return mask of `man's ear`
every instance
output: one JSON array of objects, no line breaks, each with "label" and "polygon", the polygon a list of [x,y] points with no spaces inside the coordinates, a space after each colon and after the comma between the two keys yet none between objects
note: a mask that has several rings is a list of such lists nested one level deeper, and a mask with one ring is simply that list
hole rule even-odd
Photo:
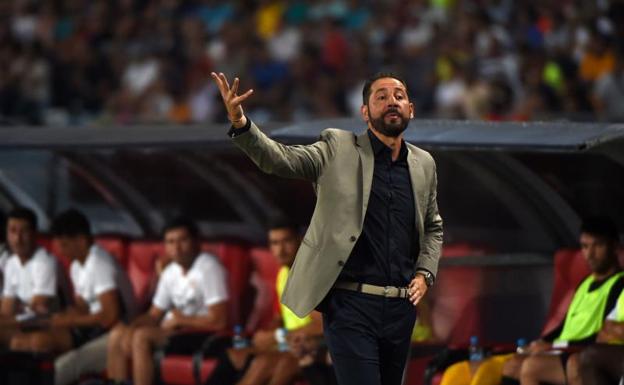
[{"label": "man's ear", "polygon": [[363,104],[360,109],[361,114],[364,121],[367,123],[369,122],[369,118],[368,109],[367,105]]},{"label": "man's ear", "polygon": [[413,119],[414,117],[414,107],[413,103],[410,103],[410,119]]}]

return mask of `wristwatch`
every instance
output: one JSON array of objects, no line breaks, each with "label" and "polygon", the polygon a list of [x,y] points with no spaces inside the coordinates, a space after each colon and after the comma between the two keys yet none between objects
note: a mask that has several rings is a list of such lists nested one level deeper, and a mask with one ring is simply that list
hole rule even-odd
[{"label": "wristwatch", "polygon": [[434,275],[430,272],[425,270],[417,270],[416,273],[421,275],[424,277],[427,287],[431,287],[434,283],[435,279]]}]

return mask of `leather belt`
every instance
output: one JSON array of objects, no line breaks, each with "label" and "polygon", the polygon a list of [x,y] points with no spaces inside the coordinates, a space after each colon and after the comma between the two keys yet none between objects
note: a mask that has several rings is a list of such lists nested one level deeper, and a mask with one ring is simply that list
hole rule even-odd
[{"label": "leather belt", "polygon": [[362,283],[341,281],[335,283],[333,287],[338,289],[342,289],[354,291],[369,294],[381,296],[389,298],[408,298],[408,289],[404,287],[386,286],[380,286]]}]

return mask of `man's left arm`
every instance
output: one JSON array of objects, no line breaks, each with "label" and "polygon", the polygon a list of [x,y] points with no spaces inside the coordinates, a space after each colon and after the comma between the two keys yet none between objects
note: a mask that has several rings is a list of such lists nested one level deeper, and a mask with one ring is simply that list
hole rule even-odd
[{"label": "man's left arm", "polygon": [[421,248],[416,267],[417,269],[423,269],[430,272],[434,277],[437,273],[439,260],[441,252],[443,237],[443,222],[438,210],[437,199],[437,177],[435,165],[432,159],[433,167],[429,195],[429,199],[427,205],[427,210],[424,216],[423,222],[424,232],[424,238],[421,244]]},{"label": "man's left arm", "polygon": [[411,302],[416,305],[424,295],[428,288],[424,275],[417,272],[430,273],[434,280],[437,273],[443,238],[443,222],[438,210],[437,199],[437,174],[434,160],[431,158],[432,166],[432,171],[431,180],[429,188],[429,198],[427,202],[427,208],[423,220],[423,239],[420,245],[420,253],[417,259],[416,271],[417,271],[416,277],[412,280],[409,286],[410,298]]}]

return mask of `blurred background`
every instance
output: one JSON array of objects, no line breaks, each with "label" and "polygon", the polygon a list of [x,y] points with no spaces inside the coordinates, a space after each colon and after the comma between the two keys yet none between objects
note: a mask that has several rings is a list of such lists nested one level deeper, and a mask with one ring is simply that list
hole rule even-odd
[{"label": "blurred background", "polygon": [[624,117],[624,85],[617,81],[622,67],[617,43],[624,37],[624,3],[605,0],[584,1],[566,0],[517,1],[509,0],[416,0],[358,1],[336,0],[305,1],[121,0],[13,0],[0,2],[0,125],[99,125],[149,123],[205,123],[226,121],[210,72],[217,71],[241,78],[243,89],[252,88],[257,92],[247,105],[247,111],[256,122],[297,122],[312,118],[328,118],[358,115],[364,78],[379,70],[393,70],[405,76],[419,117],[503,120],[534,120],[615,121]]}]

